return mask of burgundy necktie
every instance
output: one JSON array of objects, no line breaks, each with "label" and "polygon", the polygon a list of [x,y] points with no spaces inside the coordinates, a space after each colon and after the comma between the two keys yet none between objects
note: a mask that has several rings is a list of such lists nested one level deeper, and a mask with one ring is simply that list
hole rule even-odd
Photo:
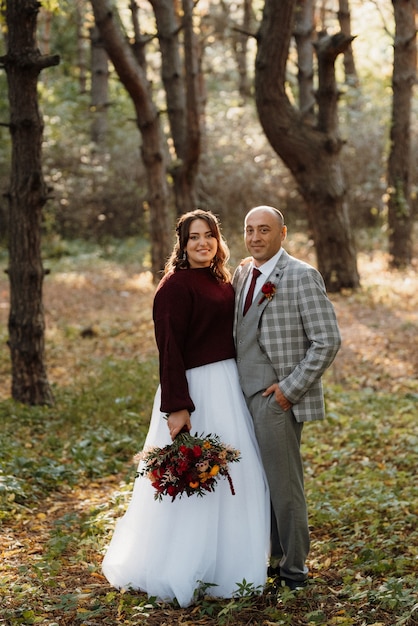
[{"label": "burgundy necktie", "polygon": [[252,303],[256,283],[258,276],[262,273],[257,268],[253,268],[253,273],[249,289],[246,297],[243,311],[243,315],[245,316]]}]

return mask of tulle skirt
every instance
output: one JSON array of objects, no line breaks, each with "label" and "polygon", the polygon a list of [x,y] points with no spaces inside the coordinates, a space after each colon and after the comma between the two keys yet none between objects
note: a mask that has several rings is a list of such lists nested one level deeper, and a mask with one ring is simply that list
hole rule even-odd
[{"label": "tulle skirt", "polygon": [[[230,473],[235,491],[232,496],[227,478],[220,478],[213,492],[209,492],[202,497],[184,495],[173,502],[166,495],[161,502],[154,498],[155,491],[147,477],[136,478],[128,510],[117,524],[102,565],[103,573],[115,588],[140,590],[163,601],[177,600],[181,607],[189,606],[203,590],[207,595],[224,598],[233,597],[244,580],[258,592],[264,587],[269,553],[270,519],[269,493],[254,433],[252,421],[240,388],[235,361],[231,359],[187,370],[188,385],[196,408],[191,417],[192,425],[191,433],[219,435],[221,441],[240,450],[241,460],[230,465]],[[163,447],[171,442],[166,421],[160,411],[160,388],[157,388],[150,425],[144,448],[151,446]]]}]

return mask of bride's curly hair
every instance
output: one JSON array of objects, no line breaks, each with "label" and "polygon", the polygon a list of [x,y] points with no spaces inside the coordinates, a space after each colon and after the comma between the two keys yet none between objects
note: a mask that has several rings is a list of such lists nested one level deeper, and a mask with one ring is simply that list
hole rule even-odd
[{"label": "bride's curly hair", "polygon": [[229,249],[221,233],[218,218],[210,211],[206,211],[201,209],[197,209],[184,214],[178,219],[176,227],[176,242],[170,257],[167,262],[164,269],[165,274],[171,271],[176,271],[189,268],[190,266],[185,249],[189,238],[190,228],[191,223],[197,219],[202,219],[207,223],[213,236],[216,238],[218,246],[216,254],[211,263],[211,269],[214,275],[223,282],[229,282],[231,279],[231,274],[227,266],[230,255]]}]

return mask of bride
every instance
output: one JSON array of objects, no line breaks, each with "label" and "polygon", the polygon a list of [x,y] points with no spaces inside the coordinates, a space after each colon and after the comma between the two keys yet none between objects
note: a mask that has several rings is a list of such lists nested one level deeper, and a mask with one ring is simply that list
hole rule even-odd
[{"label": "bride", "polygon": [[233,325],[234,294],[227,265],[229,251],[222,237],[217,219],[211,212],[196,210],[185,214],[178,220],[175,245],[154,298],[153,316],[159,356],[160,383],[155,396],[149,429],[143,449],[166,446],[185,428],[193,433],[218,435],[221,441],[239,450],[241,461],[231,464],[229,471],[235,492],[232,496],[228,480],[219,479],[214,491],[202,496],[155,499],[155,491],[147,477],[139,476],[135,482],[131,501],[125,514],[117,523],[102,564],[103,573],[111,584],[118,589],[141,590],[162,601],[177,601],[181,607],[189,606],[203,593],[222,598],[231,598],[244,583],[260,594],[265,584],[269,551],[270,510],[269,495],[250,416],[238,380],[232,331]]}]

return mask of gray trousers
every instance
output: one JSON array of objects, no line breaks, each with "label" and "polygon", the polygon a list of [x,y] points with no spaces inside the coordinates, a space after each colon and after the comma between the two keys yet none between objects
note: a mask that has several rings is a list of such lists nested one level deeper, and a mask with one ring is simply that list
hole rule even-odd
[{"label": "gray trousers", "polygon": [[295,580],[303,580],[307,578],[308,571],[306,561],[310,546],[307,510],[304,489],[303,466],[300,451],[300,447],[303,424],[296,421],[291,410],[284,412],[275,400],[274,395],[264,398],[260,392],[246,399],[249,410],[253,418],[255,430],[270,490],[272,510],[271,549],[271,566],[280,567],[280,575]]}]

